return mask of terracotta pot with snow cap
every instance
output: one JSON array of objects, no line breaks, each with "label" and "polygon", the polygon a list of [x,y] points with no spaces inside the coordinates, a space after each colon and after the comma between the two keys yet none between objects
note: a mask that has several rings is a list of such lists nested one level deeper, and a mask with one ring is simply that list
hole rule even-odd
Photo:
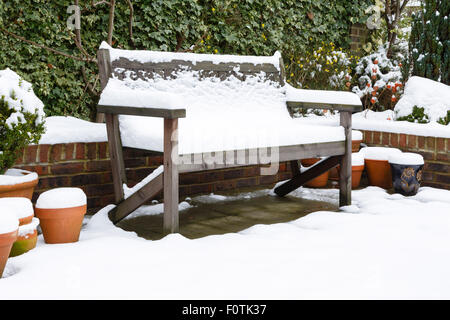
[{"label": "terracotta pot with snow cap", "polygon": [[11,249],[10,257],[18,256],[27,252],[35,248],[36,246],[38,234],[37,231],[37,227],[39,224],[39,219],[33,218],[31,223],[19,226],[18,232],[18,236]]},{"label": "terracotta pot with snow cap", "polygon": [[87,209],[87,199],[85,194],[80,188],[59,188],[47,191],[41,194],[38,199],[36,204],[35,213],[39,219],[45,242],[50,244],[61,243],[69,243],[78,241],[83,219]]},{"label": "terracotta pot with snow cap", "polygon": [[27,198],[31,200],[33,193],[34,189],[38,183],[38,177],[37,173],[24,170],[16,169],[9,169],[2,175],[0,175],[0,198],[9,197],[23,197]]},{"label": "terracotta pot with snow cap", "polygon": [[33,206],[31,202],[28,198],[20,197],[9,197],[5,198],[0,198],[0,216],[3,212],[7,212],[1,208],[8,208],[8,212],[15,214],[19,220],[19,226],[25,225],[31,223],[34,216],[34,211]]},{"label": "terracotta pot with snow cap", "polygon": [[[0,215],[0,278],[1,278],[12,247],[17,238],[19,223],[18,219],[14,213],[3,212]],[[7,210],[7,208],[4,209]]]},{"label": "terracotta pot with snow cap", "polygon": [[391,167],[388,160],[391,155],[400,154],[402,151],[396,148],[378,147],[365,147],[367,148],[362,148],[360,152],[364,155],[365,162],[365,166],[368,176],[369,184],[373,186],[377,186],[386,189],[392,188],[392,178]]},{"label": "terracotta pot with snow cap", "polygon": [[412,153],[402,153],[398,154],[392,155],[389,158],[389,162],[391,167],[392,173],[392,182],[395,192],[401,194],[405,196],[411,196],[415,195],[418,191],[420,184],[422,180],[422,175],[424,163],[424,159],[420,154]]}]

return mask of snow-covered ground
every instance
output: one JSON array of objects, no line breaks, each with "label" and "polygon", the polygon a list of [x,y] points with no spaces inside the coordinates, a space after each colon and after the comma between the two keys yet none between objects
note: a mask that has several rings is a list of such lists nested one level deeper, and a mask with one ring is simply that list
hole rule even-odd
[{"label": "snow-covered ground", "polygon": [[[315,212],[292,222],[269,225],[256,225],[239,233],[211,236],[191,241],[178,234],[170,235],[158,241],[148,241],[113,226],[107,217],[108,206],[92,217],[82,231],[79,243],[46,245],[40,235],[36,248],[21,256],[9,259],[4,278],[0,280],[0,299],[33,298],[43,299],[90,298],[151,299],[308,299],[322,298],[365,299],[450,299],[450,191],[423,187],[416,196],[406,198],[398,194],[391,195],[379,188],[370,187],[353,193],[353,206],[345,207],[343,212]],[[293,196],[334,201],[338,198],[337,190],[316,190],[301,188]],[[220,205],[227,198],[211,196],[211,200]]]}]

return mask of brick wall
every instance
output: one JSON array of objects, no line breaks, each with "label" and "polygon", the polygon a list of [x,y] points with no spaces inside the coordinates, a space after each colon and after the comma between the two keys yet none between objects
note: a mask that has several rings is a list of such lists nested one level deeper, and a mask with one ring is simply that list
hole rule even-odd
[{"label": "brick wall", "polygon": [[[113,188],[111,170],[107,143],[72,143],[70,144],[42,145],[28,146],[21,154],[14,167],[37,172],[39,176],[39,183],[35,190],[33,201],[37,199],[39,194],[48,189],[59,187],[78,187],[83,189],[88,197],[88,213],[94,213],[106,205],[114,202]],[[277,182],[291,177],[289,164],[281,162],[278,174],[273,176],[259,176],[259,166],[251,166],[181,174],[180,179],[180,199],[186,196],[231,190],[257,186],[272,186]],[[128,186],[132,186],[144,178],[162,163],[162,155],[157,153],[127,148],[124,148],[124,158],[128,182]]]},{"label": "brick wall", "polygon": [[358,53],[362,51],[362,47],[366,42],[368,34],[368,30],[366,26],[363,24],[355,24],[351,26],[350,33],[350,48],[352,52]]},{"label": "brick wall", "polygon": [[405,152],[412,152],[421,154],[425,161],[423,179],[423,185],[446,189],[450,190],[450,138],[445,138],[427,137],[412,135],[373,131],[365,131],[362,130],[365,143],[370,146],[389,146],[398,148]]}]

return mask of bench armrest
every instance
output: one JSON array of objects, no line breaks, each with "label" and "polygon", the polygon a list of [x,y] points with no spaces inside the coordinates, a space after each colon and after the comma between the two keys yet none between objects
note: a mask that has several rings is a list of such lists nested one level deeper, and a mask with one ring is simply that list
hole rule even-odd
[{"label": "bench armrest", "polygon": [[317,109],[326,109],[347,112],[357,112],[362,111],[362,105],[343,104],[323,103],[310,102],[304,101],[305,102],[299,101],[287,101],[287,106],[290,108],[294,108]]},{"label": "bench armrest", "polygon": [[186,117],[186,109],[179,109],[157,108],[145,108],[135,107],[117,106],[97,105],[97,112],[104,113],[124,115],[144,116],[151,117],[159,117],[167,119],[171,119],[182,118]]},{"label": "bench armrest", "polygon": [[355,93],[344,91],[315,90],[305,89],[299,89],[289,86],[286,93],[286,103],[289,108],[300,108],[323,109],[327,109],[348,112],[353,112],[362,111],[362,104],[360,98]]}]

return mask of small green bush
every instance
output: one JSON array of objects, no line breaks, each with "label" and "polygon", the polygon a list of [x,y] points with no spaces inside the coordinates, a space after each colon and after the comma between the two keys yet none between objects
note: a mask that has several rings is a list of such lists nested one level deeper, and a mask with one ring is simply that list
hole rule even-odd
[{"label": "small green bush", "polygon": [[440,124],[444,125],[448,125],[450,122],[450,110],[448,110],[447,113],[448,114],[444,117],[439,118],[437,122]]},{"label": "small green bush", "polygon": [[428,115],[425,114],[424,109],[423,107],[414,106],[413,109],[412,113],[406,116],[400,117],[395,120],[400,121],[405,121],[417,123],[430,123]]},{"label": "small green bush", "polygon": [[[17,90],[7,88],[4,81],[12,81],[11,77],[6,80],[2,79],[2,75],[0,75],[0,112],[0,174],[2,174],[16,162],[20,150],[32,143],[38,143],[45,129],[44,126],[42,104],[36,97],[31,89],[31,85],[21,79],[17,82]],[[20,92],[22,97],[29,95],[25,100],[28,105],[24,105],[24,99],[19,99],[17,92]],[[3,72],[8,72],[8,75],[14,74],[11,70],[0,71]]]}]

